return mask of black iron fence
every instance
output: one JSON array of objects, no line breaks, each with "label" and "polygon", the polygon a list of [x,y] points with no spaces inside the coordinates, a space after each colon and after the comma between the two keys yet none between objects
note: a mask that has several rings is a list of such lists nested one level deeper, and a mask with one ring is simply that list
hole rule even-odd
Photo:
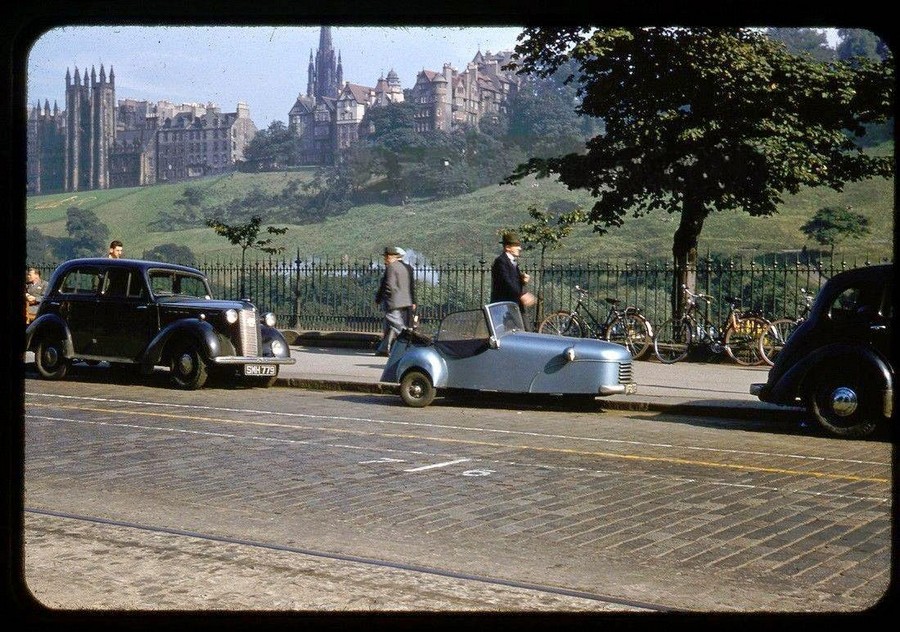
[{"label": "black iron fence", "polygon": [[[248,261],[243,270],[236,263],[204,263],[198,266],[209,278],[215,297],[240,298],[242,278],[246,296],[263,311],[274,311],[281,329],[376,332],[381,330],[382,315],[373,300],[384,268],[380,260],[363,260],[302,258],[299,254],[294,260],[267,258]],[[674,270],[670,262],[655,263],[552,261],[540,269],[533,261],[523,261],[521,268],[531,276],[530,289],[540,299],[525,317],[534,325],[553,310],[570,308],[577,300],[574,289],[577,284],[590,292],[588,307],[601,319],[606,313],[605,297],[615,297],[630,305],[638,306],[651,321],[658,324],[671,315]],[[815,293],[832,274],[873,262],[841,259],[807,260],[798,254],[792,257],[777,256],[766,262],[702,257],[696,266],[696,290],[720,299],[710,306],[707,316],[718,323],[728,314],[724,296],[740,296],[745,308],[761,312],[768,317],[796,316],[804,303],[800,288]],[[489,301],[491,261],[432,263],[415,258],[408,262],[414,267],[420,326],[427,331],[435,330],[442,316],[454,311],[477,307]],[[56,264],[32,264],[48,279]]]}]

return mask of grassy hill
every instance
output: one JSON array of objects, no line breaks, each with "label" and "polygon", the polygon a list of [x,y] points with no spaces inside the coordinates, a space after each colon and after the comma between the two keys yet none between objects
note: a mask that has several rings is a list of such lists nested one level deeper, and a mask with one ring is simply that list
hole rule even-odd
[{"label": "grassy hill", "polygon": [[[542,180],[528,180],[516,186],[490,186],[459,197],[439,201],[415,200],[402,207],[372,204],[355,207],[345,214],[312,224],[298,225],[273,222],[291,229],[276,242],[286,247],[285,255],[293,259],[299,249],[302,257],[379,258],[384,244],[396,244],[423,254],[432,262],[491,255],[499,250],[496,230],[528,223],[527,206],[534,204],[542,208],[559,199],[569,200],[590,208],[591,200],[587,193],[570,191],[558,183]],[[235,174],[167,185],[28,197],[26,201],[26,224],[49,236],[65,237],[66,209],[77,206],[92,210],[110,228],[110,237],[124,240],[127,255],[138,256],[158,244],[173,243],[190,247],[200,261],[237,260],[241,251],[207,227],[169,232],[151,231],[147,225],[163,210],[171,211],[187,186],[204,187],[206,194],[205,205],[212,207],[243,196],[253,185],[273,193],[281,190],[292,180],[310,180],[312,169],[262,174]],[[815,242],[808,240],[799,228],[823,206],[849,206],[870,219],[871,234],[862,240],[846,240],[835,249],[850,260],[894,258],[894,180],[877,179],[848,185],[841,194],[825,188],[803,191],[787,198],[776,216],[756,219],[742,212],[714,213],[705,223],[700,242],[700,251],[747,258],[758,254],[820,248]],[[579,227],[559,249],[547,253],[558,259],[641,261],[669,257],[678,217],[656,212],[641,218],[627,218],[625,225],[599,237],[590,227]],[[878,152],[893,152],[893,145],[879,147]]]}]

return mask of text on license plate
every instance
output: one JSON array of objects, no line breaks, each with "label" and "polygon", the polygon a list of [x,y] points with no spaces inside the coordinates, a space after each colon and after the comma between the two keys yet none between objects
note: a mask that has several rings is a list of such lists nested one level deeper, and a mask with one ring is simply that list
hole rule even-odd
[{"label": "text on license plate", "polygon": [[249,364],[244,366],[244,376],[276,376],[276,365],[267,365]]},{"label": "text on license plate", "polygon": [[637,390],[637,384],[633,382],[625,384],[625,394],[628,395],[635,394]]}]

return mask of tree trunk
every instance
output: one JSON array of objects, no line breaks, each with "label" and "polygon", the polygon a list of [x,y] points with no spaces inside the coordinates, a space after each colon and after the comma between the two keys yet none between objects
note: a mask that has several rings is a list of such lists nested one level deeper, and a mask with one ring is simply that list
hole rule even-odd
[{"label": "tree trunk", "polygon": [[701,202],[686,197],[683,205],[679,227],[674,234],[673,245],[673,258],[674,266],[672,304],[673,316],[679,317],[683,314],[685,303],[682,286],[685,286],[692,291],[696,291],[697,251],[699,236],[708,213]]}]

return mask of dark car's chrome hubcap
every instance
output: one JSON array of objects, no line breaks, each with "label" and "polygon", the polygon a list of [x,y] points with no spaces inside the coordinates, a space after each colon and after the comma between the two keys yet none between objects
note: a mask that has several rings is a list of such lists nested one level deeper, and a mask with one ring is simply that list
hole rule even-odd
[{"label": "dark car's chrome hubcap", "polygon": [[56,348],[52,346],[48,346],[43,351],[43,357],[44,365],[49,367],[56,366],[59,360],[58,352]]},{"label": "dark car's chrome hubcap", "polygon": [[835,414],[842,417],[846,417],[852,415],[856,410],[858,406],[858,399],[855,391],[846,387],[838,387],[831,393],[831,407]]},{"label": "dark car's chrome hubcap", "polygon": [[190,354],[185,353],[178,358],[177,367],[179,371],[182,375],[189,375],[193,371],[194,365],[193,360]]}]

